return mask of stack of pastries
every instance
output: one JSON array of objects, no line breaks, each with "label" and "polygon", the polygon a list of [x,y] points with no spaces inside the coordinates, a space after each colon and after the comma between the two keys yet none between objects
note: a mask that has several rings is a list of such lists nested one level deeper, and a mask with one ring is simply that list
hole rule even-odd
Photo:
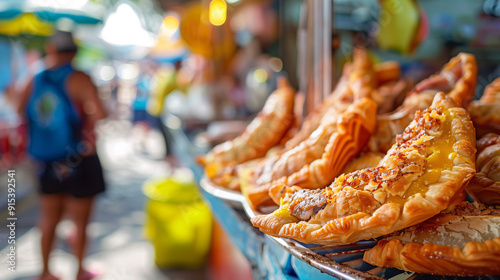
[{"label": "stack of pastries", "polygon": [[[500,137],[497,133],[500,126],[500,77],[488,86],[481,100],[472,101],[477,82],[477,65],[473,55],[462,53],[451,59],[441,71],[414,85],[401,78],[399,65],[392,61],[373,66],[365,49],[355,49],[352,63],[346,65],[334,91],[298,125],[294,111],[294,92],[285,81],[271,94],[263,110],[240,137],[215,147],[212,151],[198,160],[205,168],[207,177],[220,186],[241,190],[254,210],[270,209],[263,206],[278,205],[273,212],[252,218],[251,223],[263,232],[272,236],[291,238],[301,242],[328,245],[346,244],[378,237],[379,244],[365,253],[364,260],[376,266],[393,267],[413,272],[446,275],[500,275],[500,207],[495,205],[500,204]],[[474,203],[466,202],[466,192],[474,199]]]}]

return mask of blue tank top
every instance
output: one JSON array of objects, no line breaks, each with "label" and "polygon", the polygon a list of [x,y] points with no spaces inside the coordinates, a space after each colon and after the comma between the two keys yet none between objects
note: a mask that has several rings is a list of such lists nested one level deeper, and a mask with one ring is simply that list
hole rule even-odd
[{"label": "blue tank top", "polygon": [[33,84],[32,94],[27,104],[26,113],[29,125],[29,140],[28,151],[33,158],[43,161],[51,161],[63,159],[69,155],[77,154],[81,130],[82,120],[78,112],[67,91],[66,85],[68,78],[74,71],[70,64],[67,64],[55,69],[44,70],[35,76]]}]

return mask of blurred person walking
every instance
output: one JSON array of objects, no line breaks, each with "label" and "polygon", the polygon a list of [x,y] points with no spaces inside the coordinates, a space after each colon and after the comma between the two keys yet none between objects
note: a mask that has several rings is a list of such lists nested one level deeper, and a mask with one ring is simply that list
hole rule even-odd
[{"label": "blurred person walking", "polygon": [[18,109],[20,116],[26,119],[29,126],[29,142],[28,151],[37,164],[40,187],[40,208],[39,227],[41,231],[41,250],[43,261],[43,268],[39,280],[55,280],[59,279],[50,272],[49,259],[55,238],[55,230],[63,215],[68,214],[75,224],[75,236],[71,244],[78,262],[77,280],[88,280],[96,277],[97,275],[84,269],[83,264],[87,240],[86,228],[90,217],[95,195],[105,190],[102,168],[96,152],[94,126],[97,121],[106,117],[105,110],[97,95],[97,90],[89,76],[72,68],[71,63],[77,52],[77,47],[70,32],[57,31],[46,43],[46,69],[33,77],[27,84],[25,90],[21,93]]},{"label": "blurred person walking", "polygon": [[173,155],[172,150],[172,137],[166,127],[163,126],[162,117],[165,111],[165,100],[168,95],[176,90],[181,90],[178,80],[178,73],[181,67],[181,61],[176,61],[172,67],[171,65],[165,66],[160,66],[156,71],[151,79],[150,92],[150,97],[147,102],[146,109],[147,113],[151,116],[151,123],[152,127],[158,127],[165,141],[166,154],[165,156],[167,161],[170,165],[175,167],[177,165],[177,161]]}]

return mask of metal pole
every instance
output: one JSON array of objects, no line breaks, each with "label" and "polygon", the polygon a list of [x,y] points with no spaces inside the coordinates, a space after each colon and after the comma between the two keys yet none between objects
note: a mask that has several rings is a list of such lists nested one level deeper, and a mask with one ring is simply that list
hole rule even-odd
[{"label": "metal pole", "polygon": [[323,97],[323,75],[324,77],[323,68],[324,64],[323,41],[323,31],[324,27],[322,17],[323,19],[323,0],[313,0],[313,35],[314,39],[313,44],[313,81],[314,87],[313,91],[314,97],[314,106],[317,106],[321,104]]},{"label": "metal pole", "polygon": [[323,5],[323,22],[322,26],[323,30],[322,38],[323,58],[322,57],[323,67],[323,73],[322,77],[323,81],[323,88],[322,96],[324,100],[332,91],[332,41],[333,17],[333,0],[326,0],[322,1]]},{"label": "metal pole", "polygon": [[299,80],[300,90],[306,93],[306,100],[303,111],[307,114],[322,102],[332,91],[333,75],[332,65],[334,65],[332,52],[333,16],[333,0],[305,0],[303,3],[303,9],[299,26],[298,47],[298,67],[297,72]]},{"label": "metal pole", "polygon": [[308,6],[306,1],[302,3],[301,12],[299,22],[297,38],[297,48],[298,52],[297,56],[297,66],[296,73],[298,78],[299,90],[304,93],[307,93],[308,85],[309,74],[308,69],[309,65],[308,60],[308,47],[309,43],[308,24]]},{"label": "metal pole", "polygon": [[317,80],[318,74],[316,68],[315,56],[316,46],[316,38],[314,30],[315,26],[315,0],[308,0],[303,2],[306,9],[306,23],[307,25],[305,37],[307,38],[305,45],[306,45],[304,57],[305,57],[305,75],[307,78],[305,94],[306,94],[305,109],[305,113],[307,114],[313,110],[319,102],[320,94],[317,90]]}]

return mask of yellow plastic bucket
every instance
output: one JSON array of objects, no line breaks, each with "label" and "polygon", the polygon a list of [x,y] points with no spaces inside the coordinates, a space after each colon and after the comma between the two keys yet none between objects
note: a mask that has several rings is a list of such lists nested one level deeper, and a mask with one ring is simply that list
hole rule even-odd
[{"label": "yellow plastic bucket", "polygon": [[147,196],[146,211],[145,233],[152,243],[154,248],[156,265],[163,268],[200,268],[205,264],[210,247],[212,230],[212,217],[209,208],[203,201],[195,184],[192,179],[187,180],[178,176],[166,177],[168,178],[151,179],[143,184],[143,193]]}]

